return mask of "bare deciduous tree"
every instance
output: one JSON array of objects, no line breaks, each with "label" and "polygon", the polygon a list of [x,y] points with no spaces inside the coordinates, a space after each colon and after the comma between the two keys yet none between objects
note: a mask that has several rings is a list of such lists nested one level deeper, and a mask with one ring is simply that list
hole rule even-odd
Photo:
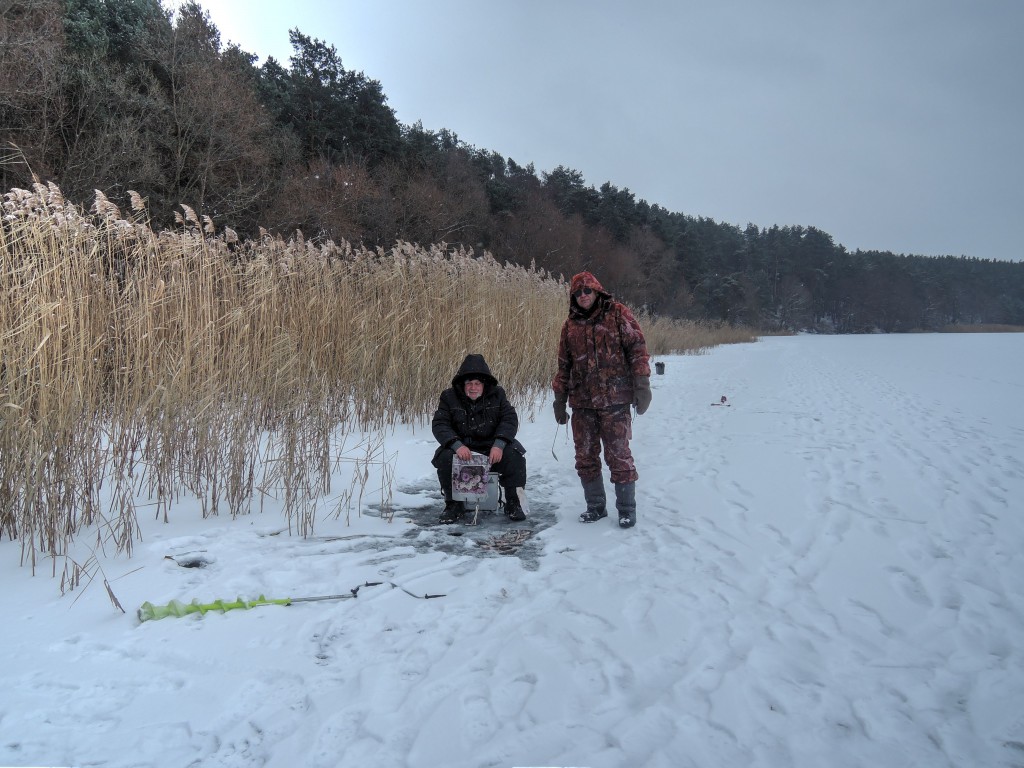
[{"label": "bare deciduous tree", "polygon": [[[47,169],[45,145],[56,138],[53,115],[55,95],[57,91],[57,74],[64,42],[59,2],[55,0],[0,0],[0,142],[4,159],[23,159],[30,168],[44,174]],[[0,160],[0,177],[5,190],[15,185],[25,185],[32,176],[27,168],[16,169],[17,164]],[[11,145],[19,149],[12,152]]]}]

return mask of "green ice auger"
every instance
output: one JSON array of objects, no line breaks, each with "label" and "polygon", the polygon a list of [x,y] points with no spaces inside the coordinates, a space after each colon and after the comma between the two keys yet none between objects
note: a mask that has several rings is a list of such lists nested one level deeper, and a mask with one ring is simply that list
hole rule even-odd
[{"label": "green ice auger", "polygon": [[147,601],[138,610],[138,617],[141,622],[160,619],[171,616],[180,617],[195,613],[202,615],[210,611],[219,611],[224,612],[237,609],[249,609],[263,605],[288,605],[293,602],[290,598],[274,599],[268,599],[261,595],[258,599],[246,601],[239,597],[234,602],[226,601],[219,599],[209,603],[199,603],[197,599],[187,604],[177,600],[172,600],[166,605],[157,606]]},{"label": "green ice auger", "polygon": [[[269,599],[262,595],[253,600],[244,600],[240,597],[232,602],[219,599],[208,603],[200,603],[195,599],[188,603],[172,600],[167,605],[157,606],[147,601],[138,609],[137,614],[140,622],[171,617],[181,617],[196,613],[202,615],[211,611],[225,612],[240,609],[248,610],[258,606],[271,605],[290,605],[294,603],[348,599],[357,597],[359,588],[377,586],[385,582],[366,582],[343,594],[309,597]],[[422,599],[430,599],[445,596],[443,595],[417,595],[396,584],[388,582],[392,587],[400,589],[410,595]]]}]

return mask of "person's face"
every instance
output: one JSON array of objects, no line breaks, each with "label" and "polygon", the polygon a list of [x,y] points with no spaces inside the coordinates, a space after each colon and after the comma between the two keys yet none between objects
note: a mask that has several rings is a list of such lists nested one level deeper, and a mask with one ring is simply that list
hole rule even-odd
[{"label": "person's face", "polygon": [[484,388],[483,383],[477,379],[467,379],[464,383],[464,390],[466,395],[470,400],[474,401],[482,395]]},{"label": "person's face", "polygon": [[596,299],[596,295],[590,287],[583,287],[576,291],[573,295],[578,305],[585,310],[589,310]]}]

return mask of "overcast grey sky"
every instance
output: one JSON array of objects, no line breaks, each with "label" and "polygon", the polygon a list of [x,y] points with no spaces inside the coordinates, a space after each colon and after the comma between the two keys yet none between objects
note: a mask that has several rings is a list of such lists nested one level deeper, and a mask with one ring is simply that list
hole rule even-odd
[{"label": "overcast grey sky", "polygon": [[547,172],[562,164],[582,172],[587,184],[598,188],[606,181],[669,210],[735,224],[816,226],[850,249],[1022,260],[1024,251],[1024,0],[461,0],[201,0],[226,43],[235,42],[264,61],[270,55],[288,65],[290,27],[336,46],[345,67],[379,81],[400,122],[453,131],[464,141]]}]

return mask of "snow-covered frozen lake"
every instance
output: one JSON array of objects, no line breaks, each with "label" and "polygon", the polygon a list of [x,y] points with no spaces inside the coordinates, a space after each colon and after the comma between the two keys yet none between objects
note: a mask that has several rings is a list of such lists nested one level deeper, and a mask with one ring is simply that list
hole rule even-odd
[{"label": "snow-covered frozen lake", "polygon": [[[289,537],[274,513],[206,520],[188,503],[173,507],[169,525],[143,519],[144,538],[131,558],[97,556],[127,615],[116,611],[99,583],[61,598],[56,580],[18,567],[20,542],[1,541],[0,766],[367,766],[387,768],[570,766],[610,768],[890,766],[894,768],[1024,766],[1024,334],[770,338],[697,356],[660,358],[666,373],[652,377],[654,404],[633,426],[638,470],[638,527],[623,532],[613,520],[586,526],[575,521],[583,506],[565,428],[557,429],[546,401],[524,417],[520,437],[528,449],[530,520],[514,525],[487,515],[477,528],[430,526],[442,506],[429,460],[435,444],[425,425],[397,430],[386,442],[395,457],[396,519],[388,524],[371,505],[349,526],[325,519],[311,539]],[[367,582],[355,598],[139,622],[133,611],[144,602],[338,595]],[[529,532],[511,555],[494,548],[511,527]]]}]

